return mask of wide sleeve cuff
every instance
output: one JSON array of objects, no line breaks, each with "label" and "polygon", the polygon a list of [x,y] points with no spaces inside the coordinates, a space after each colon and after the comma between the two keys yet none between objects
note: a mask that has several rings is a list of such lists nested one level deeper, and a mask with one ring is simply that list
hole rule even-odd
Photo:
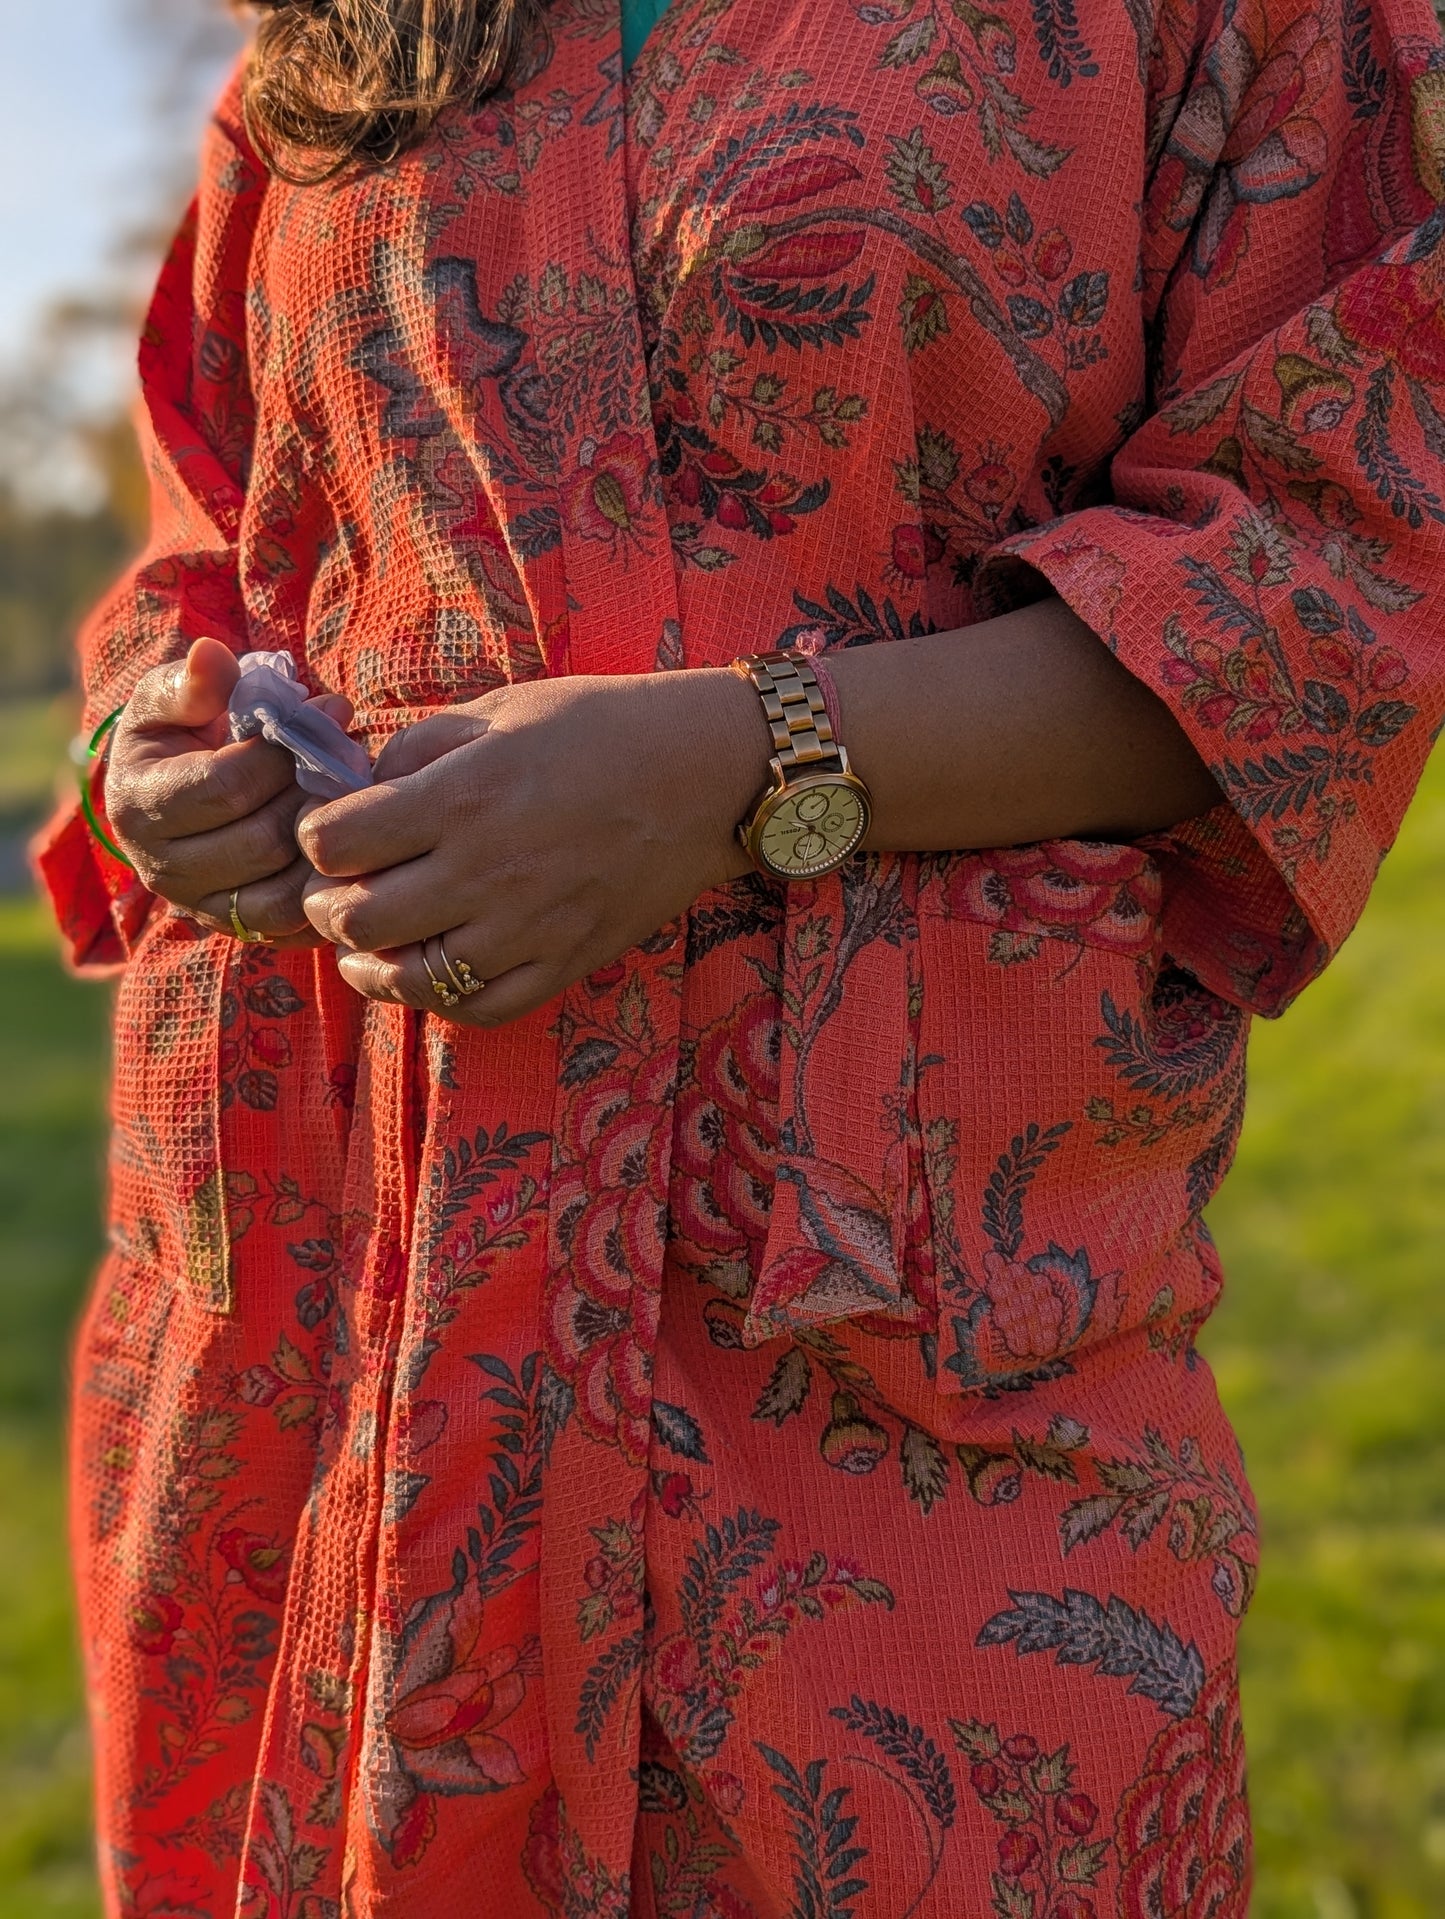
[{"label": "wide sleeve cuff", "polygon": [[[1323,969],[1357,920],[1423,768],[1438,690],[1434,658],[1405,659],[1352,608],[1344,608],[1311,566],[1291,566],[1259,515],[1204,474],[1170,476],[1194,493],[1177,519],[1121,506],[1090,508],[1013,539],[989,556],[976,582],[982,615],[1037,597],[1039,575],[1170,710],[1222,787],[1227,803],[1147,842],[1164,875],[1161,947],[1212,990],[1253,1012],[1274,1017]],[[1242,586],[1251,565],[1265,577],[1255,592]]]},{"label": "wide sleeve cuff", "polygon": [[106,850],[92,834],[77,799],[65,802],[30,844],[31,865],[58,921],[67,963],[79,972],[106,974],[123,967],[129,959],[156,899],[131,869]]}]

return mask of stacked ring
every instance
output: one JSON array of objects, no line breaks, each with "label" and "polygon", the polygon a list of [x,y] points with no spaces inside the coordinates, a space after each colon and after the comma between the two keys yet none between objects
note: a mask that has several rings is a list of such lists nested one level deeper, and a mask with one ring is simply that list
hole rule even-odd
[{"label": "stacked ring", "polygon": [[246,926],[240,915],[238,905],[239,887],[231,891],[229,898],[229,918],[234,935],[238,941],[249,944],[258,943],[270,943],[267,934],[254,931]]},{"label": "stacked ring", "polygon": [[437,975],[432,966],[427,949],[427,942],[423,942],[421,946],[422,960],[435,996],[444,1008],[452,1008],[459,1004],[461,995]]},{"label": "stacked ring", "polygon": [[477,976],[466,960],[460,959],[454,963],[448,957],[443,938],[439,936],[437,941],[444,968],[455,990],[464,997],[468,997],[482,990],[487,983]]},{"label": "stacked ring", "polygon": [[433,936],[443,977],[439,976],[428,950],[430,942],[424,941],[421,947],[422,958],[433,993],[442,1006],[449,1009],[459,1004],[462,998],[469,997],[482,990],[486,983],[465,960],[452,961],[446,950],[443,936]]}]

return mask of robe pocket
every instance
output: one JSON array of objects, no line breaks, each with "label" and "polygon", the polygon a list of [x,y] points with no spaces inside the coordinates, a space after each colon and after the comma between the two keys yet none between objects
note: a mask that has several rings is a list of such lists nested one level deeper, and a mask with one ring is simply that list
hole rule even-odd
[{"label": "robe pocket", "polygon": [[1071,1371],[1082,1352],[1130,1333],[1183,1352],[1219,1293],[1219,1270],[1198,1215],[1232,1158],[1242,1113],[1247,1017],[1172,963],[1157,945],[1163,889],[1150,853],[1135,846],[1058,842],[954,863],[922,888],[918,921],[922,993],[917,1036],[917,1145],[928,1226],[923,1242],[935,1303],[936,1385],[946,1393],[1007,1391]]},{"label": "robe pocket", "polygon": [[[1149,852],[1131,844],[1061,841],[979,854],[865,858],[821,883],[788,888],[780,964],[778,1153],[767,1237],[745,1324],[747,1342],[849,1318],[925,1337],[944,1391],[990,1390],[1066,1369],[1071,1351],[1155,1313],[1197,1307],[1213,1283],[1192,1242],[1190,1195],[1202,1165],[1232,1151],[1243,1040],[1239,1015],[1157,959],[1161,877]],[[1172,1056],[1181,1032],[1200,1028],[1189,1062]],[[1135,1131],[1143,1083],[1153,1086],[1151,1117]]]},{"label": "robe pocket", "polygon": [[119,1249],[136,1262],[175,1275],[183,1290],[203,1309],[223,1313],[231,1310],[230,1253],[221,1152],[220,1050],[222,1007],[232,943],[168,908],[153,912],[121,977],[117,991],[110,1166],[113,1211],[132,1243]]}]

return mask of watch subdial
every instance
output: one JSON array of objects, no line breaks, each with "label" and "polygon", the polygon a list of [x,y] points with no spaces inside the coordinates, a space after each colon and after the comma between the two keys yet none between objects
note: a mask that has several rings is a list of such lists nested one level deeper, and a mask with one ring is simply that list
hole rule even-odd
[{"label": "watch subdial", "polygon": [[781,800],[762,830],[759,849],[767,865],[784,877],[805,877],[829,871],[855,849],[864,829],[865,818],[861,801],[851,787],[841,784],[834,786],[815,786]]}]

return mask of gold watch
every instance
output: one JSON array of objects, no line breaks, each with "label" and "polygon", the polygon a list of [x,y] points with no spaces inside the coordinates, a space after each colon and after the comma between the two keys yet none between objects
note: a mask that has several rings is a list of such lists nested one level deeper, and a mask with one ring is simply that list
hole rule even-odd
[{"label": "gold watch", "polygon": [[760,695],[776,752],[770,762],[772,782],[736,830],[741,844],[759,871],[785,880],[815,878],[832,872],[858,848],[871,821],[871,796],[865,783],[851,769],[845,747],[835,738],[817,676],[805,655],[790,650],[745,656],[732,662],[732,670],[750,680]]}]

